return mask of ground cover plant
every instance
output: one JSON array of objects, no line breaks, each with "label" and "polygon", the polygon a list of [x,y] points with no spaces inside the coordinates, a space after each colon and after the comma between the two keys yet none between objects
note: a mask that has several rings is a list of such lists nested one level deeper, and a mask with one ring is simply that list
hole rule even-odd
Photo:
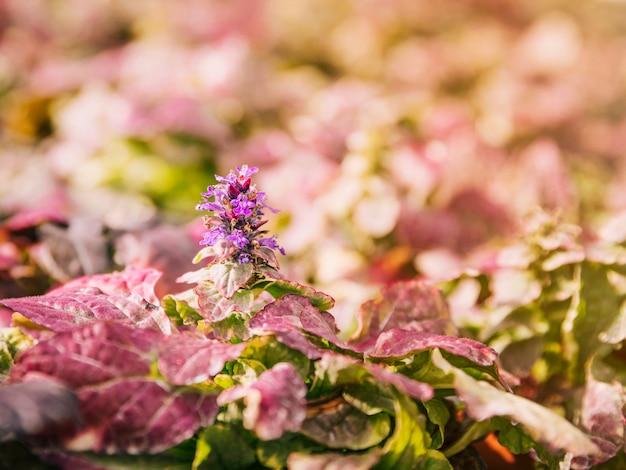
[{"label": "ground cover plant", "polygon": [[[392,283],[359,308],[357,329],[347,339],[339,336],[332,313],[332,297],[282,276],[276,254],[284,252],[277,239],[264,230],[267,195],[251,182],[258,168],[241,165],[208,187],[196,209],[206,212],[197,268],[178,279],[191,287],[157,297],[154,287],[162,273],[153,268],[127,268],[121,271],[77,277],[41,295],[5,299],[0,302],[13,312],[12,325],[1,330],[3,388],[7,419],[2,430],[3,454],[14,460],[32,458],[43,464],[67,468],[320,468],[467,468],[468,461],[481,465],[472,443],[493,435],[513,454],[530,454],[542,468],[589,468],[606,462],[623,463],[623,397],[618,346],[624,338],[621,303],[623,299],[623,240],[600,240],[587,251],[575,241],[575,230],[540,212],[518,244],[503,249],[491,268],[440,281],[409,280]],[[473,328],[472,319],[486,317],[488,328]],[[604,308],[601,322],[592,316],[594,308]],[[501,288],[507,282],[517,285],[515,290]]]},{"label": "ground cover plant", "polygon": [[[626,2],[601,0],[341,1],[293,0],[67,0],[63,2],[0,0],[0,297],[8,306],[0,306],[0,468],[44,468],[54,462],[67,467],[233,467],[222,442],[245,442],[241,464],[320,467],[389,465],[408,423],[425,436],[417,463],[449,461],[456,469],[475,465],[477,451],[493,469],[503,465],[623,468],[623,335],[626,103]],[[208,194],[237,166],[268,194],[257,197],[269,221],[221,225],[222,203]],[[305,385],[306,417],[288,416],[268,431],[262,418],[270,383],[285,383],[296,398],[303,389],[284,363],[294,366]],[[597,453],[564,441],[563,419],[596,445]],[[358,422],[331,449],[328,429],[343,421]],[[251,218],[255,203],[238,198],[244,187],[234,197],[233,216]],[[349,448],[349,434],[361,430],[362,449]]]}]

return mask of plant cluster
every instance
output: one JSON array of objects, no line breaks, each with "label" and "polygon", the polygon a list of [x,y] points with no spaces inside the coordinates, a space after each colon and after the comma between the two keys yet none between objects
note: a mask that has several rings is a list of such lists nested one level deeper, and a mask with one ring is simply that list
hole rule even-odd
[{"label": "plant cluster", "polygon": [[[452,469],[472,458],[472,443],[493,434],[513,453],[530,454],[546,468],[587,468],[623,454],[622,391],[608,360],[610,349],[623,340],[616,309],[601,323],[591,321],[586,308],[613,284],[608,273],[619,271],[614,249],[604,248],[597,261],[587,260],[566,229],[540,222],[505,267],[531,273],[547,285],[536,294],[510,300],[503,314],[495,280],[488,274],[468,275],[442,283],[451,298],[464,282],[477,282],[485,291],[478,294],[476,305],[494,326],[492,335],[480,330],[482,342],[459,335],[459,324],[471,331],[471,323],[456,319],[439,287],[422,280],[401,281],[390,285],[360,307],[357,331],[342,340],[331,312],[334,302],[330,296],[281,276],[272,250],[282,250],[275,239],[260,231],[266,199],[249,178],[258,170],[244,165],[209,187],[197,209],[208,211],[202,249],[195,259],[207,265],[180,278],[192,288],[159,298],[153,289],[161,273],[152,268],[130,268],[117,272],[78,277],[41,296],[3,299],[1,303],[13,312],[13,326],[1,330],[3,394],[26,397],[15,410],[3,439],[19,438],[39,461],[63,468],[292,468],[324,468],[339,465],[354,469],[431,468]],[[584,385],[584,395],[564,413],[555,412],[555,405],[513,391],[524,384],[500,365],[521,364],[512,358],[529,350],[525,378],[533,378],[542,392],[553,377],[564,377],[572,387]],[[589,284],[588,270],[607,272],[601,288]],[[15,450],[24,448],[14,442],[4,445],[3,454],[13,458]],[[592,327],[597,342],[583,342]],[[51,405],[58,411],[54,415],[42,412]],[[501,348],[505,362],[488,342]]]},{"label": "plant cluster", "polygon": [[[68,467],[235,466],[220,449],[241,441],[242,465],[325,467],[327,457],[349,467],[390,466],[407,428],[424,437],[415,460],[459,467],[476,440],[500,445],[542,462],[536,466],[625,468],[623,448],[624,226],[626,159],[622,158],[626,133],[624,59],[626,25],[623,2],[574,0],[373,1],[293,0],[127,0],[46,2],[0,1],[0,300],[0,403],[2,455],[17,459],[16,468],[38,467],[40,460]],[[282,398],[266,398],[266,383],[283,383],[307,415],[284,416],[281,437],[269,440],[261,410]],[[367,448],[332,447],[329,436],[340,412],[365,414]],[[265,224],[266,196],[248,180],[253,176],[282,210]],[[193,207],[208,183],[199,208],[207,214],[201,221]],[[583,442],[568,441],[572,427],[583,432]],[[315,422],[317,442],[304,430]],[[546,210],[525,218],[537,206]],[[52,424],[53,435],[39,432]]]}]

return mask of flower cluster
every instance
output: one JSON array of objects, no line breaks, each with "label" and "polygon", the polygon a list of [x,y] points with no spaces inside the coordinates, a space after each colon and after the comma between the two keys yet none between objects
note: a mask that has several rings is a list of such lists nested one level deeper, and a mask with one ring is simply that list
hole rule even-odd
[{"label": "flower cluster", "polygon": [[277,250],[284,255],[284,250],[276,241],[276,236],[265,237],[266,231],[258,229],[268,221],[263,219],[265,208],[277,213],[278,211],[265,204],[266,194],[257,190],[256,185],[251,184],[251,175],[259,171],[257,167],[236,166],[237,173],[231,170],[226,177],[215,175],[218,184],[208,186],[206,192],[201,193],[204,201],[196,206],[197,210],[209,211],[213,213],[204,217],[204,223],[209,230],[204,233],[200,244],[214,247],[217,257],[222,260],[230,259],[235,260],[241,264],[248,263],[263,263],[278,267],[273,250]]}]

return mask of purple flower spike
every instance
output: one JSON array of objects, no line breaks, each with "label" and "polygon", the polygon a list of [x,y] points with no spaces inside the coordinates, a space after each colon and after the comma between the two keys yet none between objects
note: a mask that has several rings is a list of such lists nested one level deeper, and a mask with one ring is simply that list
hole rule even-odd
[{"label": "purple flower spike", "polygon": [[216,253],[220,260],[231,260],[241,264],[251,263],[267,265],[278,268],[274,253],[275,249],[284,255],[285,251],[276,241],[276,236],[266,237],[266,231],[259,229],[267,222],[263,217],[266,208],[273,212],[278,212],[266,204],[266,193],[257,190],[256,186],[251,182],[251,176],[258,172],[258,168],[244,165],[236,167],[236,172],[231,170],[227,176],[214,175],[218,183],[208,187],[206,192],[201,193],[203,201],[196,206],[197,210],[213,213],[204,217],[204,222],[207,230],[199,244],[216,247]]}]

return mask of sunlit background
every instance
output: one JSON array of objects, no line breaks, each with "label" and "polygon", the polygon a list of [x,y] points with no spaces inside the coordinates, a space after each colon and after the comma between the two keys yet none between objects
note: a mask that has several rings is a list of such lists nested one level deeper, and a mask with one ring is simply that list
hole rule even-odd
[{"label": "sunlit background", "polygon": [[190,266],[202,228],[195,206],[215,173],[224,174],[237,165],[259,166],[256,185],[268,194],[268,204],[281,210],[268,224],[288,253],[279,261],[287,277],[331,293],[338,301],[336,314],[342,327],[350,324],[350,313],[382,283],[424,275],[443,279],[479,261],[484,248],[516,233],[526,213],[538,204],[591,231],[608,217],[626,208],[626,1],[482,0],[423,2],[412,0],[363,1],[309,0],[90,0],[0,0],[0,238],[0,272],[5,280],[2,296],[32,294],[71,277],[128,265],[153,266],[167,271],[164,291]]}]

